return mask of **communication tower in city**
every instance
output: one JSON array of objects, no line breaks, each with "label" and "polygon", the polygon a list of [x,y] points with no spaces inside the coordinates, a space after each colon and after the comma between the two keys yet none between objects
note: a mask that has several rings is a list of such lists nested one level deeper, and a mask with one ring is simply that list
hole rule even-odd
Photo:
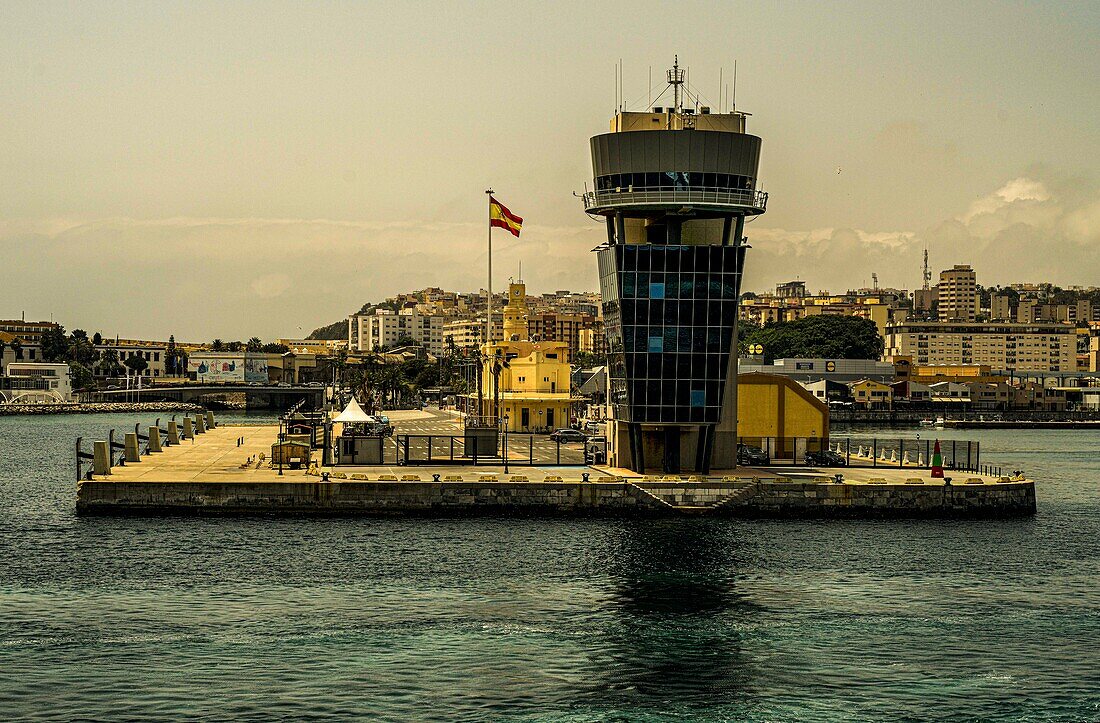
[{"label": "communication tower in city", "polygon": [[[767,194],[757,187],[761,137],[746,133],[746,112],[713,112],[690,87],[677,61],[667,75],[668,85],[651,106],[637,112],[620,108],[610,122],[610,131],[590,138],[594,188],[584,194],[585,211],[605,222],[607,239],[597,250],[605,328],[609,351],[609,400],[613,417],[609,432],[609,453],[614,464],[638,471],[656,467],[673,474],[686,468],[701,472],[737,466],[737,316],[746,244],[745,221],[766,211]],[[667,95],[671,106],[656,105]]]}]

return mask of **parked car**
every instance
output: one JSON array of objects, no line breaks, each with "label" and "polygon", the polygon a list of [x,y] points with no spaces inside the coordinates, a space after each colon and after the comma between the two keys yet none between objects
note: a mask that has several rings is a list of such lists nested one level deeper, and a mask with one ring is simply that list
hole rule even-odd
[{"label": "parked car", "polygon": [[847,465],[845,458],[841,455],[830,450],[824,450],[816,452],[807,452],[804,457],[806,465],[822,467],[839,467]]},{"label": "parked car", "polygon": [[742,444],[738,444],[737,451],[737,458],[738,464],[747,465],[766,465],[770,463],[770,457],[762,448]]},{"label": "parked car", "polygon": [[550,434],[550,439],[555,442],[564,443],[579,442],[583,443],[586,439],[586,435],[578,430],[567,428],[563,428],[555,431]]},{"label": "parked car", "polygon": [[589,435],[601,436],[605,434],[605,425],[603,422],[589,421],[583,425],[582,431],[586,434]]}]

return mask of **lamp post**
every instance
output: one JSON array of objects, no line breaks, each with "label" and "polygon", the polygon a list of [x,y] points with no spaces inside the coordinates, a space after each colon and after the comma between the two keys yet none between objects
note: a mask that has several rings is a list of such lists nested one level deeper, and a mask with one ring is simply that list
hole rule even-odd
[{"label": "lamp post", "polygon": [[284,422],[283,418],[280,418],[280,424],[278,437],[279,445],[278,443],[279,459],[279,470],[278,472],[279,476],[283,476],[283,459],[285,451],[283,445],[284,438],[283,427]]},{"label": "lamp post", "polygon": [[508,461],[508,447],[507,443],[508,439],[509,419],[509,415],[506,413],[503,418],[503,431],[502,454],[504,462],[504,473],[509,474]]}]

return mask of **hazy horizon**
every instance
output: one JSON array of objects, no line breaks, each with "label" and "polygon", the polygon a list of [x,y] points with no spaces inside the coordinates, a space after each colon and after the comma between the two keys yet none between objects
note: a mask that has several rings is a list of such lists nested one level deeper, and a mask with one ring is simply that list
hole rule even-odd
[{"label": "hazy horizon", "polygon": [[433,286],[468,292],[485,287],[485,187],[526,220],[521,239],[494,235],[494,287],[500,289],[521,263],[530,292],[597,289],[593,249],[605,235],[572,194],[592,182],[587,138],[605,130],[614,109],[614,65],[623,58],[625,97],[645,107],[650,67],[656,84],[676,53],[712,107],[738,60],[737,107],[751,113],[749,131],[762,137],[761,185],[770,195],[767,214],[750,224],[745,290],[759,291],[798,277],[813,290],[867,286],[874,271],[882,286],[918,289],[925,247],[934,272],[962,262],[973,265],[983,286],[1021,281],[1100,286],[1100,181],[1094,167],[1100,143],[1100,87],[1094,72],[1100,49],[1100,5],[1094,4],[758,4],[558,3],[324,4],[168,3],[0,4],[0,247],[5,259],[0,318],[48,319],[112,336],[192,340],[297,337],[395,293]]}]

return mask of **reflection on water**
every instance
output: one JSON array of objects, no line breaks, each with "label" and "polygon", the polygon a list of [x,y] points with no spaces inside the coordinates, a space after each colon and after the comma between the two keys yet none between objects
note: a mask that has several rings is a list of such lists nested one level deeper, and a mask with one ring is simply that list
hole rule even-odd
[{"label": "reflection on water", "polygon": [[617,592],[611,609],[620,619],[619,634],[609,641],[606,687],[610,706],[661,705],[672,699],[700,705],[728,705],[750,694],[755,675],[750,657],[745,654],[739,629],[766,611],[737,588],[737,573],[743,563],[737,556],[743,544],[735,528],[715,520],[672,520],[633,525],[620,536],[611,570]]},{"label": "reflection on water", "polygon": [[1100,718],[1100,584],[1100,434],[985,432],[982,453],[1040,478],[1038,516],[1008,521],[546,520],[433,520],[255,517],[76,518],[70,440],[133,426],[134,417],[0,418],[0,719],[148,719],[617,720],[1094,720]]}]

